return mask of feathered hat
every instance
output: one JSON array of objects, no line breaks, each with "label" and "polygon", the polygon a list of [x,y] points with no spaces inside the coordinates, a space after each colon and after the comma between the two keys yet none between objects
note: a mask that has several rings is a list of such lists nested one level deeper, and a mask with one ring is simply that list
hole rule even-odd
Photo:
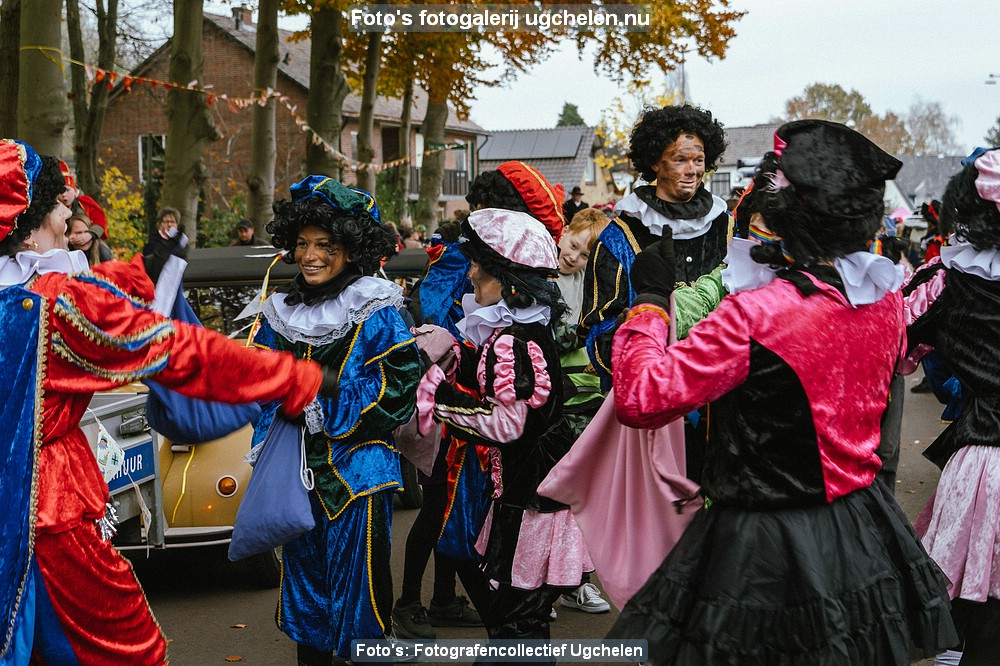
[{"label": "feathered hat", "polygon": [[17,219],[28,207],[31,203],[34,184],[42,168],[42,160],[31,146],[20,141],[8,139],[0,139],[0,240],[6,238],[17,225]]}]

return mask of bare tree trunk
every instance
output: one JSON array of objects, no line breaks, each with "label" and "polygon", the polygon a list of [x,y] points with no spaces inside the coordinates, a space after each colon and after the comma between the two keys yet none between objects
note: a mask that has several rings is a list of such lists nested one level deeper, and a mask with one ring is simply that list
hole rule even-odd
[{"label": "bare tree trunk", "polygon": [[[167,104],[168,125],[163,188],[161,201],[162,205],[177,208],[181,214],[181,220],[192,243],[197,243],[197,213],[199,194],[208,174],[204,154],[209,144],[220,137],[203,95],[173,88],[168,91]],[[170,82],[182,85],[201,79],[203,63],[202,48],[203,18],[203,0],[174,0],[174,30],[168,76]]]},{"label": "bare tree trunk", "polygon": [[4,94],[0,96],[0,136],[5,137],[17,136],[17,113],[19,78],[19,61],[21,0],[3,0],[0,10],[0,81],[4,81]]},{"label": "bare tree trunk", "polygon": [[[79,187],[86,193],[95,197],[99,191],[98,168],[98,151],[109,94],[108,86],[103,82],[95,83],[92,87],[88,102],[86,73],[81,67],[73,65],[71,69],[71,77],[75,131],[74,146]],[[95,0],[99,41],[97,67],[107,71],[113,70],[117,43],[118,0],[109,0],[106,10],[103,0]],[[80,62],[86,62],[79,11],[79,0],[67,0],[67,24],[72,59]]]},{"label": "bare tree trunk", "polygon": [[[264,237],[266,224],[273,218],[272,207],[275,185],[276,139],[276,100],[270,98],[264,106],[254,106],[252,131],[250,172],[247,181],[249,192],[248,213],[254,224],[255,235]],[[276,87],[279,47],[277,27],[277,16],[279,0],[260,0],[257,30],[254,75],[254,88],[262,93]]]},{"label": "bare tree trunk", "polygon": [[[342,39],[342,19],[340,11],[336,7],[325,6],[315,10],[311,16],[312,40],[310,60],[310,88],[307,105],[307,117],[309,126],[321,137],[340,151],[340,134],[342,127],[342,105],[349,92],[349,87],[341,69]],[[326,150],[324,146],[313,142],[310,135],[306,151],[306,166],[309,174],[335,176],[340,163],[339,158]]]},{"label": "bare tree trunk", "polygon": [[[398,136],[399,148],[399,159],[409,158],[410,137],[412,126],[412,108],[414,88],[414,81],[412,75],[408,78],[402,99],[402,111]],[[407,159],[397,167],[396,176],[396,189],[405,202],[409,200],[409,189],[410,163]]]},{"label": "bare tree trunk", "polygon": [[[362,99],[360,109],[357,143],[358,147],[358,159],[363,165],[367,165],[373,162],[375,155],[372,139],[375,101],[377,94],[377,86],[381,57],[381,47],[383,32],[372,32],[368,34],[363,82]],[[361,165],[357,173],[357,182],[359,187],[371,193],[375,193],[376,185],[376,172]]]},{"label": "bare tree trunk", "polygon": [[64,82],[63,66],[60,59],[62,0],[23,0],[20,19],[21,44],[44,49],[31,48],[20,52],[18,99],[18,137],[31,145],[41,154],[61,156],[63,148],[63,132],[68,120]]},{"label": "bare tree trunk", "polygon": [[[437,207],[443,181],[445,152],[440,150],[423,156],[420,178],[419,198],[417,204],[414,226],[425,225],[427,233],[431,233],[437,224]],[[425,151],[440,148],[444,143],[444,131],[449,112],[445,97],[437,100],[434,91],[428,91],[429,99],[423,125]]]}]

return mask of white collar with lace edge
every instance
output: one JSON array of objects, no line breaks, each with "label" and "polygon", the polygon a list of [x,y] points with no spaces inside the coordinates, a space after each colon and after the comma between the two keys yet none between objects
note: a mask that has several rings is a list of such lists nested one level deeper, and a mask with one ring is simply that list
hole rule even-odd
[{"label": "white collar with lace edge", "polygon": [[399,308],[403,303],[402,288],[394,283],[380,278],[365,276],[348,285],[340,295],[333,299],[309,306],[302,303],[292,306],[285,304],[286,293],[276,293],[269,297],[264,304],[262,314],[276,332],[292,342],[304,342],[315,345],[328,344],[343,337],[358,324],[368,319],[372,314],[386,307]]},{"label": "white collar with lace edge", "polygon": [[494,305],[481,306],[475,302],[475,294],[466,294],[461,301],[466,316],[455,325],[466,340],[480,348],[496,330],[507,327],[514,323],[526,324],[535,323],[548,324],[551,317],[551,308],[538,304],[525,308],[510,308],[503,299]]},{"label": "white collar with lace edge", "polygon": [[940,252],[941,262],[945,267],[992,281],[1000,280],[1000,252],[995,248],[984,250],[977,250],[971,243],[953,236],[948,245],[941,248]]},{"label": "white collar with lace edge", "polygon": [[11,257],[0,257],[0,288],[4,288],[25,283],[35,275],[42,275],[48,273],[61,273],[69,275],[90,272],[90,267],[85,254],[78,250],[50,249],[42,255],[32,251],[22,251]]},{"label": "white collar with lace edge", "polygon": [[653,234],[657,236],[662,236],[664,226],[669,226],[672,231],[673,238],[679,240],[687,240],[701,236],[708,232],[712,223],[719,215],[727,210],[726,202],[717,196],[712,194],[713,204],[709,212],[704,216],[699,218],[683,220],[676,220],[668,218],[645,203],[635,192],[618,201],[614,208],[615,213],[624,212],[639,218],[644,226]]}]

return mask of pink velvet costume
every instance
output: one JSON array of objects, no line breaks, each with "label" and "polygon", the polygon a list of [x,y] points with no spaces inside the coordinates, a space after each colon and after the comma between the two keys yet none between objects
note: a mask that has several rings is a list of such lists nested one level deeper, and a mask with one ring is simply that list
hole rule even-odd
[{"label": "pink velvet costume", "polygon": [[647,305],[623,325],[613,342],[615,405],[621,422],[632,427],[657,428],[707,402],[710,434],[702,483],[708,509],[699,512],[670,555],[624,608],[611,636],[649,638],[653,664],[908,664],[911,639],[929,655],[955,642],[940,572],[928,557],[886,487],[874,480],[880,464],[875,452],[898,347],[883,341],[903,339],[901,296],[891,291],[874,303],[853,307],[842,292],[836,270],[820,266],[787,272],[767,286],[730,296],[681,343],[667,347],[668,327],[662,311]]}]

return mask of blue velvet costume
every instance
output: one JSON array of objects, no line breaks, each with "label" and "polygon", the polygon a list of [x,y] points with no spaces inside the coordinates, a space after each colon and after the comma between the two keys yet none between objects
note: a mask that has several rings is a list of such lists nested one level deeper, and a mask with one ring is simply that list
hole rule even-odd
[{"label": "blue velvet costume", "polygon": [[[419,361],[413,338],[395,307],[402,299],[397,286],[376,278],[360,278],[333,301],[312,306],[284,306],[279,293],[264,304],[264,322],[254,338],[256,346],[291,351],[299,358],[309,358],[339,372],[339,392],[334,398],[320,396],[306,409],[307,428],[306,441],[307,461],[315,476],[315,489],[309,492],[317,527],[283,547],[283,571],[277,620],[280,629],[297,642],[349,657],[351,639],[380,638],[390,631],[392,596],[389,547],[393,494],[401,485],[398,451],[393,447],[392,430],[409,418],[414,408],[416,385],[419,379]],[[333,330],[307,337],[283,320],[283,314],[304,312],[345,301],[365,305],[351,310],[350,321],[330,321]],[[255,433],[254,443],[261,441],[277,409],[277,404],[265,405]]]}]

